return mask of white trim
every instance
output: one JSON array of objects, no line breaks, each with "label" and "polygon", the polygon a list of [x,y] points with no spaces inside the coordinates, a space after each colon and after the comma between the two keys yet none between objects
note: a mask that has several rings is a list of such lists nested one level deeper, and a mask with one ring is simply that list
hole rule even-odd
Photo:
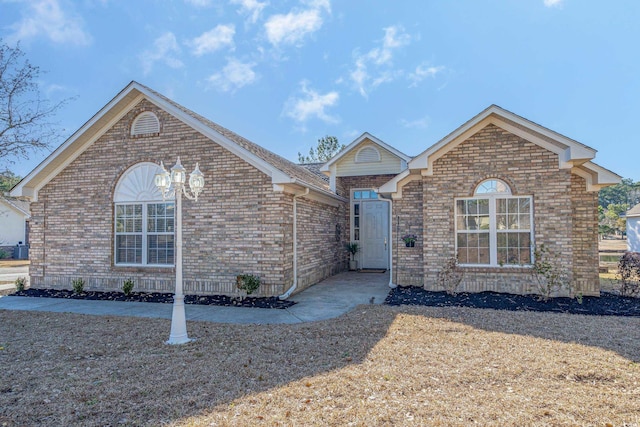
[{"label": "white trim", "polygon": [[330,168],[344,156],[365,140],[368,140],[389,152],[404,161],[409,163],[411,157],[403,153],[367,132],[365,132],[357,138],[344,149],[333,157],[320,168],[320,172],[329,173],[331,169]]},{"label": "white trim", "polygon": [[[38,191],[87,149],[138,103],[144,98],[184,123],[207,137],[217,144],[244,160],[271,178],[273,184],[283,184],[294,183],[296,179],[236,143],[201,121],[165,100],[138,83],[133,81],[124,89],[30,173],[12,190],[11,195],[28,195],[36,201]],[[37,177],[44,173],[46,175]]]},{"label": "white trim", "polygon": [[[377,163],[381,162],[381,155],[379,150],[372,145],[365,145],[358,150],[355,155],[354,160],[355,163]],[[375,159],[376,160],[363,160],[358,158],[364,150],[369,150],[375,153],[374,155]]]},{"label": "white trim", "polygon": [[[465,267],[489,267],[493,268],[514,267],[530,267],[533,262],[535,244],[534,241],[534,219],[533,214],[534,210],[533,201],[533,196],[527,195],[513,195],[509,193],[491,193],[487,194],[481,194],[470,197],[458,197],[454,199],[454,248],[456,256],[458,252],[458,209],[457,202],[461,200],[476,200],[483,199],[488,200],[489,220],[489,229],[484,232],[489,232],[489,264],[473,264],[460,262],[460,266]],[[504,230],[498,230],[496,222],[497,217],[496,208],[496,199],[521,199],[524,198],[529,198],[529,216],[530,254],[530,259],[528,264],[505,264],[501,265],[498,263],[497,236],[499,231],[504,232]],[[508,230],[506,232],[521,233],[526,232],[526,230],[520,229]],[[467,234],[476,234],[474,233],[464,233]]]}]

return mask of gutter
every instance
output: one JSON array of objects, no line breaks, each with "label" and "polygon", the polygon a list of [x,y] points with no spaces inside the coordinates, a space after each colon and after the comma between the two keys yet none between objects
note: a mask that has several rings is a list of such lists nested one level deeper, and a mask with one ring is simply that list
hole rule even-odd
[{"label": "gutter", "polygon": [[293,196],[293,276],[293,283],[291,287],[283,294],[278,297],[281,300],[286,300],[296,290],[297,286],[297,275],[298,271],[297,264],[297,198],[302,197],[309,194],[311,188],[306,187],[304,192],[300,194]]},{"label": "gutter", "polygon": [[393,289],[397,287],[397,284],[393,283],[393,207],[392,200],[383,198],[378,193],[379,197],[378,198],[379,201],[383,201],[388,203],[389,211],[388,227],[389,243],[389,251],[388,255],[389,259],[389,282],[388,284],[389,288]]}]

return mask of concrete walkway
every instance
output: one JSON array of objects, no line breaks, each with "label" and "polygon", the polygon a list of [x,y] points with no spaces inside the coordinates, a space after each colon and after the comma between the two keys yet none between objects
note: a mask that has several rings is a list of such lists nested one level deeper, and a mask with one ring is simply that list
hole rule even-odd
[{"label": "concrete walkway", "polygon": [[[291,297],[298,304],[286,309],[269,309],[196,305],[185,304],[187,320],[226,323],[251,324],[290,324],[324,320],[337,317],[349,311],[359,304],[382,304],[390,289],[388,285],[389,273],[362,273],[348,272],[333,276]],[[0,310],[17,310],[74,313],[93,315],[105,315],[171,319],[172,304],[132,302],[102,301],[5,296],[0,298]]]}]

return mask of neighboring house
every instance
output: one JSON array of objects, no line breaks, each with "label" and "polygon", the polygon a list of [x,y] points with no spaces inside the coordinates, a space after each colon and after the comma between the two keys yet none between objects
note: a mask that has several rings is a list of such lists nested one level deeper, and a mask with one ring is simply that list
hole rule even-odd
[{"label": "neighboring house", "polygon": [[[465,271],[461,290],[531,293],[531,265],[535,245],[545,244],[568,273],[574,287],[584,295],[599,295],[597,236],[597,190],[620,181],[620,177],[592,162],[596,151],[493,105],[413,159],[366,132],[325,164],[301,167],[190,111],[145,86],[132,82],[13,189],[11,193],[32,198],[31,255],[30,279],[33,287],[69,288],[72,278],[83,277],[89,289],[119,289],[126,278],[133,278],[138,290],[173,291],[173,202],[164,202],[152,182],[161,159],[170,168],[178,155],[188,170],[198,161],[205,176],[205,189],[197,203],[185,201],[183,212],[185,293],[235,294],[235,275],[246,273],[261,277],[261,295],[289,295],[347,268],[348,254],[343,246],[352,240],[360,243],[359,267],[391,270],[390,285],[420,285],[436,290],[437,276],[447,260],[456,255]],[[419,235],[416,247],[406,247],[400,237],[408,233]]]},{"label": "neighboring house", "polygon": [[29,206],[29,202],[12,197],[8,197],[0,196],[0,248],[11,256],[16,245],[20,244],[27,245],[29,236],[28,231],[28,227],[30,215]]},{"label": "neighboring house", "polygon": [[640,252],[640,204],[638,204],[626,212],[626,230],[628,250],[632,252]]}]

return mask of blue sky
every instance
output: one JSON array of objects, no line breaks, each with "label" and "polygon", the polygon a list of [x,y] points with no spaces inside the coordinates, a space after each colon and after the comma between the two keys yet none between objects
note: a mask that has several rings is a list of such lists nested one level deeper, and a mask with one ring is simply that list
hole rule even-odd
[{"label": "blue sky", "polygon": [[[624,177],[640,181],[640,149],[635,127],[640,123],[640,4],[637,0],[606,2],[591,0],[475,0],[446,1],[426,0],[212,0],[134,1],[0,0],[0,37],[12,46],[18,41],[29,60],[46,72],[39,82],[43,94],[54,102],[69,97],[75,98],[55,116],[66,136],[71,135],[133,79],[150,87],[198,113],[295,162],[299,151],[305,153],[324,135],[334,135],[345,145],[366,131],[409,155],[417,155],[493,103],[598,150],[596,162]],[[41,151],[11,168],[23,176],[49,154]]]}]

